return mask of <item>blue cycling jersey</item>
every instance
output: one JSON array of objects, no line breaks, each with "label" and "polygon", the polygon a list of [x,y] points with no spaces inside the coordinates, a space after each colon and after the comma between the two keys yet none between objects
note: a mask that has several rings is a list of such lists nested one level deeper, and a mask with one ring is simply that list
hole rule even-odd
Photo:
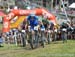
[{"label": "blue cycling jersey", "polygon": [[38,19],[37,16],[34,16],[32,21],[31,16],[27,16],[29,17],[27,19],[31,27],[31,29],[34,29],[34,26],[37,26],[39,22],[38,23]]}]

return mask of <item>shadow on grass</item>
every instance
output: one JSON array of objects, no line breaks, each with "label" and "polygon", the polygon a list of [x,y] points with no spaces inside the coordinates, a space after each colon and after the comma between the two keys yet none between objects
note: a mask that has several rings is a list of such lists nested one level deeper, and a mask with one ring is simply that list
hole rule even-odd
[{"label": "shadow on grass", "polygon": [[1,45],[0,45],[0,47],[5,47]]}]

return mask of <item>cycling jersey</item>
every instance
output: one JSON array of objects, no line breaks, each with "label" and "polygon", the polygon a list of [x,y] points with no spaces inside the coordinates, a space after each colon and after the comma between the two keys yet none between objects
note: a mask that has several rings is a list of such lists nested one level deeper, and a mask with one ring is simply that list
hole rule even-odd
[{"label": "cycling jersey", "polygon": [[43,25],[40,26],[41,31],[44,31],[45,30],[45,26]]},{"label": "cycling jersey", "polygon": [[28,21],[30,26],[31,26],[31,29],[35,29],[33,28],[39,24],[39,22],[37,16],[33,16],[33,19],[31,18],[32,16],[28,16],[27,21]]}]

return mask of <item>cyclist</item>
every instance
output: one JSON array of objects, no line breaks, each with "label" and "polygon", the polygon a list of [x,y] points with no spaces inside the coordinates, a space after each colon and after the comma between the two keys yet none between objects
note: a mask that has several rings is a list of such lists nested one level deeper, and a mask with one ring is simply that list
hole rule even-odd
[{"label": "cyclist", "polygon": [[62,43],[67,42],[67,32],[68,24],[64,22],[63,22],[60,28],[61,30],[61,37],[63,41],[64,42]]},{"label": "cyclist", "polygon": [[[31,32],[30,44],[32,49],[33,49],[33,45],[34,43],[33,42],[35,38],[35,45],[37,45],[35,47],[38,46],[38,38],[37,35],[35,36],[35,34],[37,34],[38,31],[38,28],[39,28],[39,21],[38,21],[38,16],[35,15],[34,14],[32,14],[28,16],[27,21],[29,23],[29,30]],[[35,37],[34,36],[35,36]]]},{"label": "cyclist", "polygon": [[45,27],[43,23],[41,22],[40,26],[41,36],[41,44],[43,47],[44,49],[45,38],[44,34],[45,36]]},{"label": "cyclist", "polygon": [[38,16],[37,16],[33,14],[32,14],[28,16],[27,20],[29,24],[30,28],[32,32],[33,33],[36,28],[37,31],[39,26],[37,25],[39,25]]}]

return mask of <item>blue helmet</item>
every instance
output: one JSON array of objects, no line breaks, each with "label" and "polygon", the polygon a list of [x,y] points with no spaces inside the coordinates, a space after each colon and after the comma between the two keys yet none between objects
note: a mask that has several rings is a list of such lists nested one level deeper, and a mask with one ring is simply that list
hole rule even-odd
[{"label": "blue helmet", "polygon": [[33,17],[36,16],[34,13],[30,13],[29,16]]},{"label": "blue helmet", "polygon": [[34,14],[30,14],[27,19],[30,20],[31,18],[32,17],[37,20],[38,20],[38,16],[37,16]]}]

